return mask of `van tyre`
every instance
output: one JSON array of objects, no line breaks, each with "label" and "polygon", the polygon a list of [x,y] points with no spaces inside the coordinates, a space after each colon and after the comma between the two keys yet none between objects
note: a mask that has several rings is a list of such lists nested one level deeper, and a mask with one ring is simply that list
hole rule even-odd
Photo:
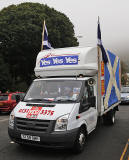
[{"label": "van tyre", "polygon": [[109,115],[109,124],[112,125],[115,123],[115,111],[112,111]]},{"label": "van tyre", "polygon": [[113,125],[115,122],[115,112],[116,111],[112,110],[110,111],[105,115],[103,116],[103,120],[104,124],[108,125],[106,124],[110,125]]},{"label": "van tyre", "polygon": [[87,135],[85,129],[81,127],[79,130],[78,134],[77,135],[73,149],[74,153],[81,153],[84,149],[85,148]]}]

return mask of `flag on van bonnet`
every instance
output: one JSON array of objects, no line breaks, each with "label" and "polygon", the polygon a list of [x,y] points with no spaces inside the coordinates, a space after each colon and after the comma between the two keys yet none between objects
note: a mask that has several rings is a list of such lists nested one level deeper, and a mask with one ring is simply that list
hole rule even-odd
[{"label": "flag on van bonnet", "polygon": [[104,62],[105,63],[109,62],[108,61],[107,55],[105,50],[102,44],[101,35],[100,25],[99,18],[98,19],[98,27],[97,32],[98,44],[99,48],[100,47],[102,54],[102,58]]},{"label": "flag on van bonnet", "polygon": [[51,45],[48,40],[48,33],[47,28],[44,20],[43,30],[42,35],[42,43],[41,50],[50,49],[52,49]]}]

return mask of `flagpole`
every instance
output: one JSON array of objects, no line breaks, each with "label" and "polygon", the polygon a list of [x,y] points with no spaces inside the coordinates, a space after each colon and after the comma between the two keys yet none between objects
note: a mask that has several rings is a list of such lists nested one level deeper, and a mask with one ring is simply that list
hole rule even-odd
[{"label": "flagpole", "polygon": [[45,25],[45,21],[44,19],[43,25],[42,38],[41,51],[43,50],[43,46],[44,36]]},{"label": "flagpole", "polygon": [[[101,112],[101,66],[100,68],[101,64],[101,59],[100,48],[98,44],[97,47],[97,51],[98,65],[98,94],[99,96],[100,95],[99,97],[98,95],[98,113],[100,114]],[[99,22],[99,15],[98,17],[98,24]]]},{"label": "flagpole", "polygon": [[98,100],[98,113],[101,113],[101,69],[100,65],[101,67],[101,61],[100,48],[101,47],[97,46],[97,50],[98,54],[97,52],[98,60],[98,95],[100,95],[100,96],[97,97],[99,97]]}]

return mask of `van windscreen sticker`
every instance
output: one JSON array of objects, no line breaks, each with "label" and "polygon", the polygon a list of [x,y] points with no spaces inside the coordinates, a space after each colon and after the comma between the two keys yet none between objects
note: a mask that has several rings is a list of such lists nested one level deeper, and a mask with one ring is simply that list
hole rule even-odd
[{"label": "van windscreen sticker", "polygon": [[78,63],[78,55],[72,55],[70,56],[60,56],[56,57],[42,58],[40,61],[40,67],[56,66],[59,65],[77,65]]}]

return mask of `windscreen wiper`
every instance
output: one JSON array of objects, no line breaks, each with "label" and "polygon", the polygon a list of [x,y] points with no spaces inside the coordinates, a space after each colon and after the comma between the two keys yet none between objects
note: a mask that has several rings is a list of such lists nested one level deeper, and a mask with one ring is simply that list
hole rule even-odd
[{"label": "windscreen wiper", "polygon": [[75,102],[75,100],[65,99],[59,99],[55,101],[59,102]]},{"label": "windscreen wiper", "polygon": [[27,100],[23,100],[26,101],[42,101],[42,99],[25,99]]}]

